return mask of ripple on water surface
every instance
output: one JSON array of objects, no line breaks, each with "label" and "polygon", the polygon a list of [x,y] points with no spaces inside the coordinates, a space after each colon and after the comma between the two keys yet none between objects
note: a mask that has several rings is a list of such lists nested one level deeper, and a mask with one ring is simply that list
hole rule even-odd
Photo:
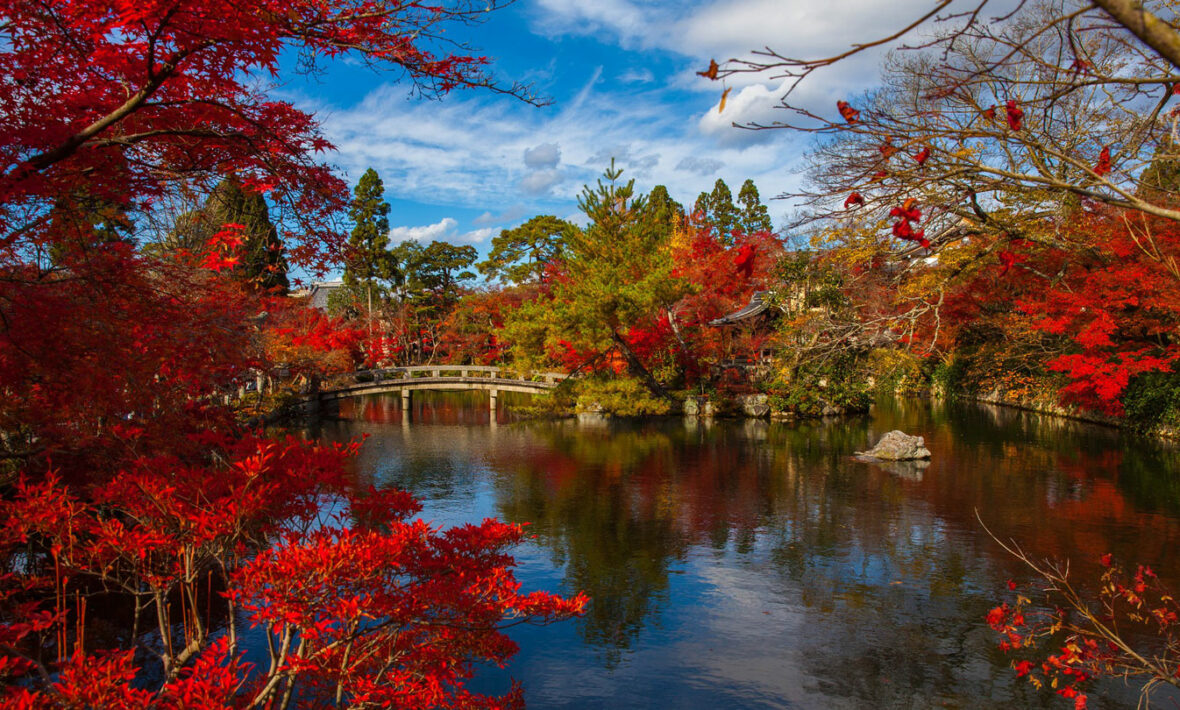
[{"label": "ripple on water surface", "polygon": [[[522,648],[507,670],[484,669],[472,687],[485,693],[506,691],[510,677],[522,681],[530,707],[822,708],[1063,707],[1063,701],[1017,680],[982,618],[1004,593],[1006,579],[1027,580],[1024,570],[984,533],[975,511],[1000,538],[1015,538],[1036,557],[1069,558],[1079,580],[1096,578],[1100,554],[1151,564],[1173,587],[1180,578],[1180,459],[1170,447],[1075,422],[993,407],[912,402],[878,404],[872,417],[792,425],[756,421],[707,423],[676,419],[587,427],[571,422],[514,423],[502,412],[494,423],[479,395],[417,393],[408,422],[391,399],[363,399],[347,407],[348,421],[324,424],[322,435],[335,439],[369,435],[357,472],[377,485],[407,488],[424,502],[423,518],[447,525],[496,517],[529,524],[535,538],[517,550],[518,574],[526,589],[587,592],[594,600],[586,616],[573,622],[511,631]],[[853,461],[849,455],[894,428],[925,436],[934,457],[928,466],[879,466]],[[1134,707],[1136,694],[1112,683],[1096,688],[1092,708]]]}]

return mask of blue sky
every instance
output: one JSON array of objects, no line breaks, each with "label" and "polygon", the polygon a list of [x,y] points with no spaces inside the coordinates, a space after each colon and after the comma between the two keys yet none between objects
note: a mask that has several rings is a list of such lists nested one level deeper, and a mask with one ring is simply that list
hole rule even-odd
[{"label": "blue sky", "polygon": [[[318,115],[337,152],[328,158],[352,185],[370,165],[381,174],[391,206],[392,241],[441,239],[486,251],[493,236],[540,213],[578,220],[576,198],[585,183],[593,183],[613,157],[643,191],[664,183],[676,200],[689,204],[720,177],[735,191],[747,177],[755,180],[777,226],[784,225],[790,204],[768,199],[798,186],[800,162],[808,138],[785,131],[747,131],[731,124],[775,120],[782,84],[767,77],[746,77],[733,84],[724,113],[718,113],[721,85],[694,75],[714,57],[723,60],[768,45],[800,56],[816,56],[873,36],[928,6],[926,0],[682,0],[522,0],[488,15],[488,22],[460,33],[493,61],[492,70],[499,78],[528,82],[554,103],[539,109],[514,99],[479,91],[455,91],[438,102],[409,97],[407,85],[354,63],[338,63],[317,77],[291,79],[277,94]],[[834,110],[835,101],[867,88],[876,79],[879,54],[859,57],[809,81],[795,98],[807,105]]]}]

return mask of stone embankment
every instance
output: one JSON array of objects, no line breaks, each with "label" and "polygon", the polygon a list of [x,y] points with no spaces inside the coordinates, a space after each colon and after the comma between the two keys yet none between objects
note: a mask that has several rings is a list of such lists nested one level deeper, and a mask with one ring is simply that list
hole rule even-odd
[{"label": "stone embankment", "polygon": [[[748,394],[715,400],[703,397],[689,397],[685,400],[683,411],[686,416],[706,418],[768,418],[778,421],[790,421],[800,418],[794,412],[773,410],[768,394]],[[840,416],[864,413],[868,410],[855,411],[826,403],[818,415],[822,417]]]}]

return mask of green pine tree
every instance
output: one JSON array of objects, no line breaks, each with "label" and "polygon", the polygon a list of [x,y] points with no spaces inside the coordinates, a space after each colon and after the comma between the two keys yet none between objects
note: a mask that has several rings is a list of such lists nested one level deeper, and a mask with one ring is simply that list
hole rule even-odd
[{"label": "green pine tree", "polygon": [[510,284],[535,283],[539,281],[548,263],[560,259],[565,248],[565,242],[579,227],[566,221],[550,215],[539,215],[512,229],[504,229],[492,242],[492,248],[487,259],[476,266],[487,279],[499,278]]},{"label": "green pine tree", "polygon": [[711,227],[724,244],[732,244],[732,230],[741,228],[739,211],[733,202],[732,194],[726,183],[721,179],[717,179],[712,192],[701,192],[694,205],[694,213],[703,221],[704,225]]},{"label": "green pine tree", "polygon": [[710,210],[709,207],[709,202],[710,196],[708,192],[701,192],[694,203],[693,210],[694,215],[708,222]]},{"label": "green pine tree", "polygon": [[201,209],[180,215],[171,233],[166,236],[160,250],[184,249],[196,254],[204,248],[210,238],[228,224],[240,224],[245,242],[242,248],[240,264],[232,271],[233,277],[241,280],[260,290],[284,293],[289,289],[288,266],[283,253],[283,245],[269,216],[269,208],[262,194],[245,190],[237,176],[230,176],[223,179],[212,191]]},{"label": "green pine tree", "polygon": [[349,208],[349,216],[354,225],[350,235],[346,262],[343,278],[346,288],[364,297],[367,307],[369,326],[371,331],[374,292],[380,288],[379,281],[392,279],[392,260],[388,250],[389,218],[390,206],[384,199],[384,189],[382,181],[375,169],[369,168],[362,176],[354,189],[354,197]]},{"label": "green pine tree", "polygon": [[513,343],[519,361],[530,362],[561,342],[572,343],[578,349],[603,353],[614,349],[624,357],[631,373],[652,393],[666,398],[668,394],[630,347],[625,337],[631,325],[656,316],[684,294],[684,283],[672,274],[671,264],[661,251],[667,240],[655,223],[646,217],[649,202],[645,196],[635,194],[634,181],[620,182],[622,171],[612,164],[594,187],[585,187],[578,204],[589,220],[589,227],[572,234],[566,242],[565,267],[567,278],[554,286],[553,300],[526,301],[506,322],[503,339]]},{"label": "green pine tree", "polygon": [[665,238],[669,236],[675,228],[684,218],[684,209],[682,205],[671,198],[665,185],[656,185],[648,196],[645,212],[645,217]]},{"label": "green pine tree", "polygon": [[708,201],[710,222],[715,228],[722,241],[727,244],[732,243],[732,232],[739,227],[739,218],[738,211],[733,202],[731,190],[722,179],[718,179],[715,183],[713,191],[709,194]]},{"label": "green pine tree", "polygon": [[443,308],[449,307],[460,299],[462,282],[474,280],[476,276],[470,269],[478,257],[478,252],[474,247],[467,245],[460,246],[440,241],[433,241],[418,252],[412,264],[415,270],[414,279],[429,295],[434,304]]},{"label": "green pine tree", "polygon": [[772,231],[772,223],[766,206],[761,203],[759,193],[752,179],[747,179],[743,184],[739,192],[738,203],[740,207],[739,218],[739,228],[743,233],[748,235],[763,231]]}]

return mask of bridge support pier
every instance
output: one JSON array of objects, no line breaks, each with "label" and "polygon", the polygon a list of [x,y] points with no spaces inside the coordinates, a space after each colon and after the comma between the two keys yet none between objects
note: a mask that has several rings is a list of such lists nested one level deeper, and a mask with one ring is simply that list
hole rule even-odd
[{"label": "bridge support pier", "polygon": [[489,391],[490,397],[490,411],[494,414],[497,408],[498,390],[493,389]]},{"label": "bridge support pier", "polygon": [[410,409],[411,401],[411,393],[409,389],[403,388],[401,391],[401,409],[403,413],[403,417],[407,416]]}]

